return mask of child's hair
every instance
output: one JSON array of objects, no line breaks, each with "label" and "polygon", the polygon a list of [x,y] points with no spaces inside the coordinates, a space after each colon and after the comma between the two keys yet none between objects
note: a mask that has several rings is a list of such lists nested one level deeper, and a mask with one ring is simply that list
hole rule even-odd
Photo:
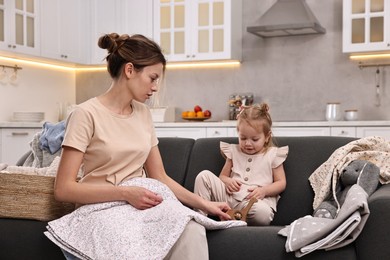
[{"label": "child's hair", "polygon": [[249,125],[255,129],[259,131],[263,131],[266,136],[270,135],[269,141],[265,145],[266,148],[273,146],[275,146],[272,139],[271,129],[272,125],[272,120],[269,111],[269,106],[265,102],[261,104],[255,104],[251,106],[246,107],[242,107],[241,111],[237,117],[237,131],[239,131],[239,127],[241,122],[245,121]]}]

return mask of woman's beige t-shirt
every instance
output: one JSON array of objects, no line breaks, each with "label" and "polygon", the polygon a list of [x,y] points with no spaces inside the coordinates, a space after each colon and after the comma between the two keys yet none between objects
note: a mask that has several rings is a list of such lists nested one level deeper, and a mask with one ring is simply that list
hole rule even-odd
[{"label": "woman's beige t-shirt", "polygon": [[97,98],[93,98],[77,106],[68,118],[64,139],[62,145],[74,148],[84,153],[84,175],[80,182],[102,185],[108,184],[118,185],[123,181],[130,178],[144,176],[143,165],[147,158],[152,147],[158,144],[150,111],[146,105],[133,100],[132,103],[133,112],[129,115],[119,115],[114,113],[101,104]]}]

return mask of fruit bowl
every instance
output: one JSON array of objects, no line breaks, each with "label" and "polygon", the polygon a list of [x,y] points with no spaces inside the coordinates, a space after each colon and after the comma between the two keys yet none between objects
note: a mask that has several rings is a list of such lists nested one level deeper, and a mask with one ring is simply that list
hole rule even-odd
[{"label": "fruit bowl", "polygon": [[210,117],[182,117],[182,119],[190,121],[202,121],[212,118]]}]

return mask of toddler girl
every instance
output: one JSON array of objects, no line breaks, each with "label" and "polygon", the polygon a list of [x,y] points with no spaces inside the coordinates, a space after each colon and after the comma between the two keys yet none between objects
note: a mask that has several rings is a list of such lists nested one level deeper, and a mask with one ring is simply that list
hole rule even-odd
[{"label": "toddler girl", "polygon": [[223,142],[220,143],[220,149],[226,160],[225,164],[218,178],[215,174],[207,170],[200,172],[195,181],[195,193],[208,200],[212,201],[227,202],[229,206],[235,209],[241,209],[245,208],[251,198],[256,198],[257,200],[250,209],[247,215],[247,219],[248,225],[269,225],[273,219],[279,195],[286,188],[286,180],[283,165],[288,153],[288,145],[280,148],[274,146],[272,140],[271,131],[272,121],[269,111],[269,106],[265,103],[243,108],[237,118],[238,144],[230,144]]}]

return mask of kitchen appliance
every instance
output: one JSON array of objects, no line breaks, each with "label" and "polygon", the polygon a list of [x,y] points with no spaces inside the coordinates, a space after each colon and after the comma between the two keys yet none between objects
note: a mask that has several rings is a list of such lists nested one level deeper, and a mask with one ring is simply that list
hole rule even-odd
[{"label": "kitchen appliance", "polygon": [[290,36],[308,34],[323,34],[326,32],[325,28],[321,26],[319,22],[310,9],[305,0],[277,0],[275,4],[268,9],[255,25],[247,27],[247,31],[258,36],[263,37]]},{"label": "kitchen appliance", "polygon": [[228,103],[229,105],[229,120],[236,120],[239,113],[241,109],[241,106],[250,106],[252,105],[254,101],[254,97],[253,93],[235,93],[231,95],[230,94]]},{"label": "kitchen appliance", "polygon": [[160,107],[150,108],[150,109],[152,116],[153,122],[174,122],[175,120],[175,109],[176,108],[167,106],[168,107]]}]

